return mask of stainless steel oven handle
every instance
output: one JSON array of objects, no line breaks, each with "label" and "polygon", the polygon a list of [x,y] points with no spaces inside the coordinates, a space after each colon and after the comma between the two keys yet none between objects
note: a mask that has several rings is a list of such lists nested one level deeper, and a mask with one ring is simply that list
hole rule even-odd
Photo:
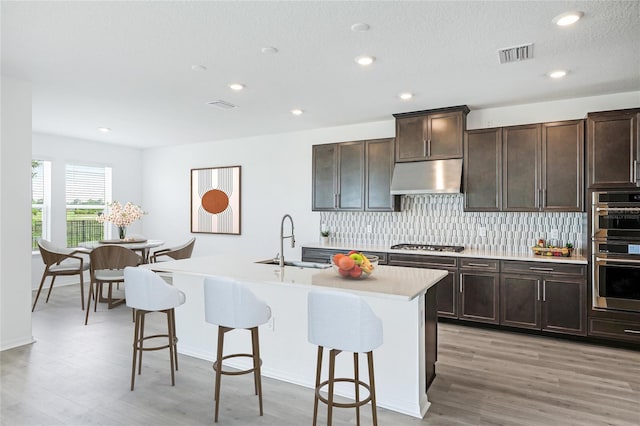
[{"label": "stainless steel oven handle", "polygon": [[640,265],[640,260],[634,260],[614,258],[604,258],[596,257],[595,260],[597,262],[610,262],[623,263]]},{"label": "stainless steel oven handle", "polygon": [[633,334],[640,334],[640,330],[624,329],[625,334],[626,333]]},{"label": "stainless steel oven handle", "polygon": [[595,207],[595,211],[598,212],[607,212],[611,211],[618,212],[623,212],[640,213],[640,207]]}]

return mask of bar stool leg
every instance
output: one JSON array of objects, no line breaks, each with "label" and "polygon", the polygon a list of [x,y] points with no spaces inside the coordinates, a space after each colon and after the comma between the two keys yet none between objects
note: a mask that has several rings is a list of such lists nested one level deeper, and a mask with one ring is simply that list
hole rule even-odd
[{"label": "bar stool leg", "polygon": [[141,310],[136,310],[140,316],[140,326],[139,337],[138,360],[138,373],[140,376],[141,372],[142,362],[142,357],[144,349],[144,336],[145,322],[145,318],[147,311]]},{"label": "bar stool leg", "polygon": [[376,407],[375,386],[374,375],[373,356],[373,352],[371,351],[367,353],[369,374],[369,379],[371,402],[372,408],[372,412],[373,426],[377,426],[377,414]]},{"label": "bar stool leg", "polygon": [[259,343],[259,337],[258,326],[251,329],[252,336],[253,354],[254,380],[255,389],[259,399],[259,404],[260,416],[263,416],[263,405],[262,396],[261,375],[260,356]]},{"label": "bar stool leg", "polygon": [[224,339],[225,327],[219,326],[218,329],[217,357],[216,363],[214,365],[216,373],[215,394],[214,393],[215,405],[215,414],[214,421],[217,422],[218,418],[219,409],[220,385],[222,368],[223,348]]},{"label": "bar stool leg", "polygon": [[358,357],[358,353],[354,352],[353,357],[354,355],[354,371],[355,387],[356,421],[357,426],[361,425],[360,424],[360,406],[358,405],[360,401],[359,396],[359,370]]},{"label": "bar stool leg", "polygon": [[313,422],[313,426],[316,426],[317,420],[318,402],[319,400],[318,395],[321,376],[322,361],[323,355],[323,346],[318,346],[317,354],[316,377],[314,397],[314,407]]},{"label": "bar stool leg", "polygon": [[175,375],[174,371],[176,356],[174,352],[174,335],[172,326],[171,315],[171,310],[166,310],[165,312],[167,316],[168,341],[169,352],[170,356],[171,381],[172,386],[175,386]]},{"label": "bar stool leg", "polygon": [[175,309],[172,308],[170,311],[171,319],[171,328],[173,332],[173,336],[172,345],[173,343],[174,356],[175,370],[178,371],[178,365],[177,344],[176,330],[175,323]]},{"label": "bar stool leg", "polygon": [[335,360],[336,356],[340,351],[333,349],[330,350],[329,365],[329,370],[328,387],[329,385],[328,403],[327,426],[331,426],[332,422],[332,414],[333,404],[334,390],[335,368]]},{"label": "bar stool leg", "polygon": [[139,332],[140,320],[140,316],[141,312],[137,311],[134,328],[133,351],[132,361],[131,384],[131,391],[135,390],[134,389],[135,377],[136,363],[138,346]]}]

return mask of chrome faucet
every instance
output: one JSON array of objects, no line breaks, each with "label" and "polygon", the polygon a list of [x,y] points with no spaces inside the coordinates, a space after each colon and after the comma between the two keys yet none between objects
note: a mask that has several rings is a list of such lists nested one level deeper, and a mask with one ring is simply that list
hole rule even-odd
[{"label": "chrome faucet", "polygon": [[[295,247],[294,225],[292,217],[288,214],[285,214],[282,219],[281,223],[280,238],[280,247],[279,266],[282,267],[284,266],[284,252],[283,245],[284,239],[289,238],[291,239],[291,248]],[[291,234],[287,236],[284,235],[284,224],[286,218],[289,218],[291,225]]]}]

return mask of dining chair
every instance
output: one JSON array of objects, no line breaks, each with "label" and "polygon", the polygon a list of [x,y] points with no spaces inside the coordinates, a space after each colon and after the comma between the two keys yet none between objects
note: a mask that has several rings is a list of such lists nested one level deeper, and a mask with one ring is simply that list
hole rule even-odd
[{"label": "dining chair", "polygon": [[90,255],[91,266],[90,269],[91,282],[87,299],[87,307],[85,319],[85,325],[87,325],[91,302],[92,297],[94,300],[94,313],[97,309],[98,301],[102,301],[102,292],[103,284],[108,284],[108,294],[106,300],[109,309],[125,302],[125,298],[113,300],[112,287],[114,283],[124,283],[124,268],[128,266],[137,266],[142,263],[142,258],[133,251],[125,247],[117,245],[104,245],[93,249]]},{"label": "dining chair", "polygon": [[56,246],[47,240],[39,239],[38,245],[41,256],[45,266],[43,273],[32,308],[32,312],[34,311],[44,283],[47,277],[52,277],[45,303],[47,304],[57,276],[66,276],[79,275],[81,296],[81,306],[84,310],[84,289],[83,272],[89,269],[90,265],[89,259],[84,258],[78,255],[81,254],[89,255],[87,251],[80,249],[64,248]]},{"label": "dining chair", "polygon": [[194,237],[185,243],[176,247],[161,249],[154,252],[151,257],[151,263],[155,263],[158,262],[158,257],[167,256],[175,260],[190,258],[194,247],[196,238]]}]

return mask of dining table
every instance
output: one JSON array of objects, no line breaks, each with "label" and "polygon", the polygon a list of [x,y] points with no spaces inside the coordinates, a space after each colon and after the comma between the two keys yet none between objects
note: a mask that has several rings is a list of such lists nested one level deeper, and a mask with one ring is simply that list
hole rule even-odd
[{"label": "dining table", "polygon": [[90,251],[98,247],[105,245],[121,245],[127,248],[140,253],[143,263],[149,263],[150,255],[150,250],[163,245],[164,241],[155,239],[133,238],[128,238],[126,239],[114,239],[80,242],[78,246],[87,250]]}]

